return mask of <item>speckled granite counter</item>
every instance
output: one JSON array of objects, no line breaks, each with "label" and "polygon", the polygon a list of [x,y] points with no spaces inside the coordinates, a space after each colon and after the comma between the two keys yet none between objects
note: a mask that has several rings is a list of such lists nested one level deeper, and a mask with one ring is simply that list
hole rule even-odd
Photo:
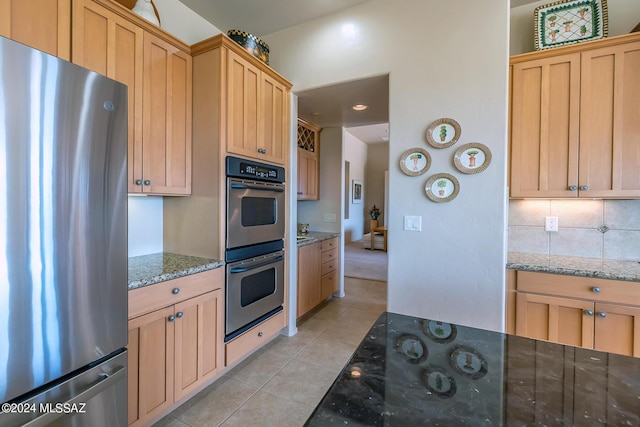
[{"label": "speckled granite counter", "polygon": [[590,350],[392,313],[383,313],[376,321],[326,394],[305,425],[310,426],[527,426],[538,425],[561,426],[640,426],[640,359]]},{"label": "speckled granite counter", "polygon": [[153,254],[133,257],[128,258],[128,286],[129,290],[193,274],[223,266],[224,262],[219,260],[190,256],[168,253],[157,253]]},{"label": "speckled granite counter", "polygon": [[300,235],[306,237],[306,240],[298,241],[297,244],[298,247],[313,244],[325,240],[341,236],[340,233],[322,232],[310,232]]},{"label": "speckled granite counter", "polygon": [[594,277],[606,279],[622,280],[640,282],[640,263],[635,261],[629,261],[598,259],[563,256],[544,255],[521,253],[509,253],[507,258],[507,268],[511,269],[552,273],[588,277]]}]

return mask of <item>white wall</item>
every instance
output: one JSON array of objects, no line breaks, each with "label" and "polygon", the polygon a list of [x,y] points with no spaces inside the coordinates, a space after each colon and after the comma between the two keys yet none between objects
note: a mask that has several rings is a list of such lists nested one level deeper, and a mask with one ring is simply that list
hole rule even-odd
[{"label": "white wall", "polygon": [[[381,74],[390,73],[390,126],[389,171],[390,198],[389,221],[389,311],[397,312],[499,330],[503,329],[506,209],[506,161],[508,32],[509,2],[502,0],[468,1],[406,0],[400,1],[372,0],[333,15],[263,37],[271,48],[270,59],[273,67],[293,82],[295,91]],[[484,143],[493,153],[492,165],[478,175],[463,175],[453,168],[452,159],[456,146],[446,149],[434,149],[425,144],[424,133],[430,122],[443,117],[454,117],[462,126],[461,143],[476,141]],[[461,181],[460,195],[450,203],[433,203],[424,196],[424,184],[429,175],[441,172],[453,173]],[[425,147],[433,157],[432,169],[423,177],[408,177],[399,170],[397,160],[402,152],[413,147]],[[419,215],[423,217],[423,232],[402,231],[403,215]],[[344,24],[352,24],[352,31],[343,34]],[[457,29],[474,28],[473,34]]]},{"label": "white wall", "polygon": [[194,12],[178,0],[154,0],[160,19],[162,28],[166,31],[190,45],[211,37],[220,33],[219,29]]},{"label": "white wall", "polygon": [[[549,0],[540,1],[511,9],[511,19],[510,54],[512,55],[534,51],[534,8],[544,5],[549,4]],[[610,37],[629,33],[640,21],[640,1],[636,0],[609,0],[607,3],[609,28],[608,35]]]},{"label": "white wall", "polygon": [[[366,173],[367,157],[367,144],[366,144],[345,130],[344,135],[344,160],[350,162],[350,170],[348,178],[349,188],[348,202],[349,206],[349,218],[344,220],[345,243],[361,240],[363,236],[365,224],[365,214],[368,206],[367,193]],[[353,180],[357,180],[362,182],[364,191],[361,203],[353,203]]]}]

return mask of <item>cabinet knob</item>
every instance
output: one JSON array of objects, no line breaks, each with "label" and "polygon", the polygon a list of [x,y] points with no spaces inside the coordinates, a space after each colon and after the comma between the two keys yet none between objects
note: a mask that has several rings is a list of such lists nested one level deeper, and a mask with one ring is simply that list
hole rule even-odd
[{"label": "cabinet knob", "polygon": [[148,186],[151,185],[151,181],[149,180],[144,180],[144,185]]},{"label": "cabinet knob", "polygon": [[302,195],[304,193],[302,192],[297,192],[298,195]]},{"label": "cabinet knob", "polygon": [[593,316],[594,312],[591,310],[585,310],[584,313],[588,316]]},{"label": "cabinet knob", "polygon": [[607,316],[606,312],[598,312],[598,316],[602,318],[605,318]]},{"label": "cabinet knob", "polygon": [[179,288],[173,288],[172,290],[172,294],[176,295],[179,294],[180,290]]},{"label": "cabinet knob", "polygon": [[184,315],[184,313],[180,311],[181,312],[177,312],[176,315],[177,318],[182,318]]},{"label": "cabinet knob", "polygon": [[262,337],[264,335],[262,331],[259,331],[258,333],[258,337]]},{"label": "cabinet knob", "polygon": [[568,187],[570,191],[575,191],[579,188],[576,185],[572,185]]},{"label": "cabinet knob", "polygon": [[136,181],[135,179],[135,184],[138,185],[142,185],[142,181],[141,179],[137,179]]},{"label": "cabinet knob", "polygon": [[599,293],[601,292],[601,288],[599,287],[593,287],[592,290],[594,293]]},{"label": "cabinet knob", "polygon": [[582,191],[586,191],[588,190],[588,186],[584,185],[582,186],[580,186],[580,190]]},{"label": "cabinet knob", "polygon": [[176,317],[174,315],[170,315],[169,317],[168,315],[168,321],[171,322],[175,321]]},{"label": "cabinet knob", "polygon": [[258,151],[260,154],[265,154],[267,153],[266,149],[262,148],[259,148]]}]

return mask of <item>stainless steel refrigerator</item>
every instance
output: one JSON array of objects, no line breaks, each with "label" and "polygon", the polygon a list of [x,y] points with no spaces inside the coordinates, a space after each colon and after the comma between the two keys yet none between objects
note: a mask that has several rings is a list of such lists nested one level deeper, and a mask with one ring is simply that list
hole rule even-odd
[{"label": "stainless steel refrigerator", "polygon": [[81,426],[127,426],[127,252],[127,97],[126,86],[95,73],[7,39],[0,37],[0,403],[0,426],[28,425]]}]

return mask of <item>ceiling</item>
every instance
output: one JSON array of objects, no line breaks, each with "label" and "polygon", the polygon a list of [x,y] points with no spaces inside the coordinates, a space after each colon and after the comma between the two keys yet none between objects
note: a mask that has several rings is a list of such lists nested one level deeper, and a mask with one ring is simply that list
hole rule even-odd
[{"label": "ceiling", "polygon": [[[388,83],[388,75],[346,82],[299,92],[293,91],[298,97],[298,108],[299,116],[322,127],[347,127],[350,133],[367,143],[381,142],[383,137],[388,137],[389,98]],[[256,36],[260,37],[325,16],[362,3],[369,0],[185,0],[181,2],[225,33],[231,29],[246,31]],[[511,0],[511,8],[538,1],[536,0]],[[357,113],[350,108],[355,104],[367,104],[369,109]]]}]

